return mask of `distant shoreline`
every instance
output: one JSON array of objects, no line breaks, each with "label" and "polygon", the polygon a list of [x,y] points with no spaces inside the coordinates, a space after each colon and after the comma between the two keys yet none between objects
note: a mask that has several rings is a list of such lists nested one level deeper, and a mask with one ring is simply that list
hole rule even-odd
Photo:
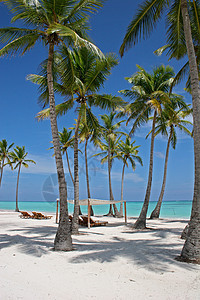
[{"label": "distant shoreline", "polygon": [[[30,201],[32,200],[28,201],[30,200],[25,201],[27,200],[22,200],[21,202],[20,200],[20,204],[22,201],[23,203],[26,202],[40,202],[55,203],[56,201],[57,200],[53,201],[39,200]],[[191,202],[194,200],[163,200],[163,202]],[[130,202],[143,202],[143,200],[125,200],[123,201]],[[0,200],[0,202],[11,202],[15,203],[15,200],[9,201],[11,200]],[[158,201],[154,201],[150,200],[151,203],[155,202],[155,203]],[[110,201],[107,199],[106,199],[106,200]]]},{"label": "distant shoreline", "polygon": [[[169,220],[171,222],[181,221],[185,221],[189,222],[189,218],[185,217],[161,217],[157,220],[154,221],[167,221]],[[1,209],[0,207],[0,213],[8,213],[10,216],[10,213],[17,214],[21,215],[20,214],[20,212],[14,212],[16,211],[9,209],[11,210],[7,209]],[[49,213],[54,216],[57,214],[54,212],[44,211],[40,211],[45,214],[49,214]],[[128,216],[129,221],[130,220],[135,219],[138,217],[136,216]],[[95,215],[95,217],[103,217],[105,216],[99,215]],[[106,218],[112,219],[114,217],[110,216]],[[149,218],[147,218],[147,220],[152,220]],[[121,220],[123,220],[122,218]]]}]

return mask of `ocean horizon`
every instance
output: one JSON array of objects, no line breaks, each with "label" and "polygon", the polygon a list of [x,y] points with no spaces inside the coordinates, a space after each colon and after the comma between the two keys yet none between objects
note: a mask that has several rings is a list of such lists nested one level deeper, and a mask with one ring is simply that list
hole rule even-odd
[{"label": "ocean horizon", "polygon": [[[180,218],[189,219],[190,217],[192,205],[192,200],[165,200],[162,204],[160,218],[175,218],[182,219]],[[56,213],[56,201],[19,201],[19,209],[29,211],[38,211],[52,213]],[[137,217],[141,210],[144,201],[127,201],[127,215],[130,217]],[[0,201],[0,210],[8,210],[15,211],[15,201]],[[92,207],[95,215],[105,215],[108,211],[108,205],[96,205]],[[149,206],[147,217],[149,217],[156,204],[157,201],[150,201]],[[87,206],[81,206],[82,213],[87,215]],[[73,204],[68,204],[69,213],[73,213]],[[120,204],[117,204],[118,209]]]}]

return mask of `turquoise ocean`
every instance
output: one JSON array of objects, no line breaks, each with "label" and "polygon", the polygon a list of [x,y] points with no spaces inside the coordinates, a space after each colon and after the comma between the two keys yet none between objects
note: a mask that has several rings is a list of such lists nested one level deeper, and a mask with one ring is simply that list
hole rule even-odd
[{"label": "turquoise ocean", "polygon": [[[160,218],[165,218],[182,219],[180,218],[189,219],[190,217],[192,205],[192,201],[164,201],[162,205]],[[19,202],[19,209],[31,212],[32,211],[48,212],[52,213],[56,212],[56,202],[48,202],[44,201],[38,202],[40,201],[31,202],[25,201],[27,202]],[[129,217],[134,216],[138,216],[142,207],[143,201],[127,201],[127,214]],[[97,205],[93,207],[95,215],[105,215],[108,211],[108,205]],[[4,201],[0,201],[0,210],[9,210],[14,211],[15,207],[15,202]],[[151,212],[154,208],[157,202],[151,201],[149,207],[148,214],[148,218]],[[86,205],[81,207],[83,214],[87,214],[87,209]],[[69,212],[72,213],[73,211],[73,205],[69,204]],[[119,207],[119,204],[116,205]]]}]

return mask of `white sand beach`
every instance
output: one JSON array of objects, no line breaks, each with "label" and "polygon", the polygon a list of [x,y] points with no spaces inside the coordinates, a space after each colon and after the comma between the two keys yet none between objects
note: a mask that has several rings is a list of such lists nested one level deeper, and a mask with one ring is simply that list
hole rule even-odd
[{"label": "white sand beach", "polygon": [[[0,300],[15,299],[43,299],[56,300],[73,299],[77,300],[92,299],[138,299],[159,299],[164,300],[181,299],[200,300],[200,266],[179,262],[173,259],[181,252],[184,241],[180,239],[180,235],[188,220],[169,220],[165,219],[157,221],[148,220],[149,231],[134,232],[119,219],[104,217],[95,218],[110,222],[106,227],[97,227],[89,229],[81,227],[79,236],[73,236],[74,252],[58,252],[52,251],[54,238],[56,231],[55,216],[49,220],[20,219],[18,213],[1,211],[0,216]],[[134,223],[134,218],[128,218],[128,225]]]}]

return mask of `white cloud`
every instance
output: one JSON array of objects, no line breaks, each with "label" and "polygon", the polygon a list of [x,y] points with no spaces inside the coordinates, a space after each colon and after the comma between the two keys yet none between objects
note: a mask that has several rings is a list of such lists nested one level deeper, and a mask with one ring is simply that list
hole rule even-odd
[{"label": "white cloud", "polygon": [[193,123],[193,115],[190,115],[186,117],[185,120],[190,122]]},{"label": "white cloud", "polygon": [[29,168],[22,168],[22,173],[41,174],[51,174],[56,172],[55,158],[51,157],[51,155],[35,155],[29,154],[27,157],[27,158],[35,161],[36,163],[37,164],[29,163]]},{"label": "white cloud", "polygon": [[164,159],[165,158],[165,154],[161,152],[155,152],[155,156],[159,158]]},{"label": "white cloud", "polygon": [[[124,180],[130,180],[134,182],[141,182],[145,180],[136,173],[126,173],[125,171]],[[113,180],[117,181],[121,181],[122,174],[121,172],[113,171],[112,170],[111,175]],[[99,170],[99,172],[107,176],[108,176],[108,172],[105,170]]]},{"label": "white cloud", "polygon": [[[27,159],[33,160],[37,163],[35,164],[31,163],[28,163],[29,167],[27,168],[22,167],[21,172],[21,173],[38,174],[52,174],[56,173],[56,169],[55,158],[50,155],[38,155],[28,154]],[[65,173],[68,173],[68,170],[66,164],[65,159],[63,159],[64,165]],[[5,171],[11,171],[11,170],[7,165],[5,168]]]},{"label": "white cloud", "polygon": [[130,180],[134,182],[142,182],[145,180],[136,173],[125,173],[125,180]]}]

